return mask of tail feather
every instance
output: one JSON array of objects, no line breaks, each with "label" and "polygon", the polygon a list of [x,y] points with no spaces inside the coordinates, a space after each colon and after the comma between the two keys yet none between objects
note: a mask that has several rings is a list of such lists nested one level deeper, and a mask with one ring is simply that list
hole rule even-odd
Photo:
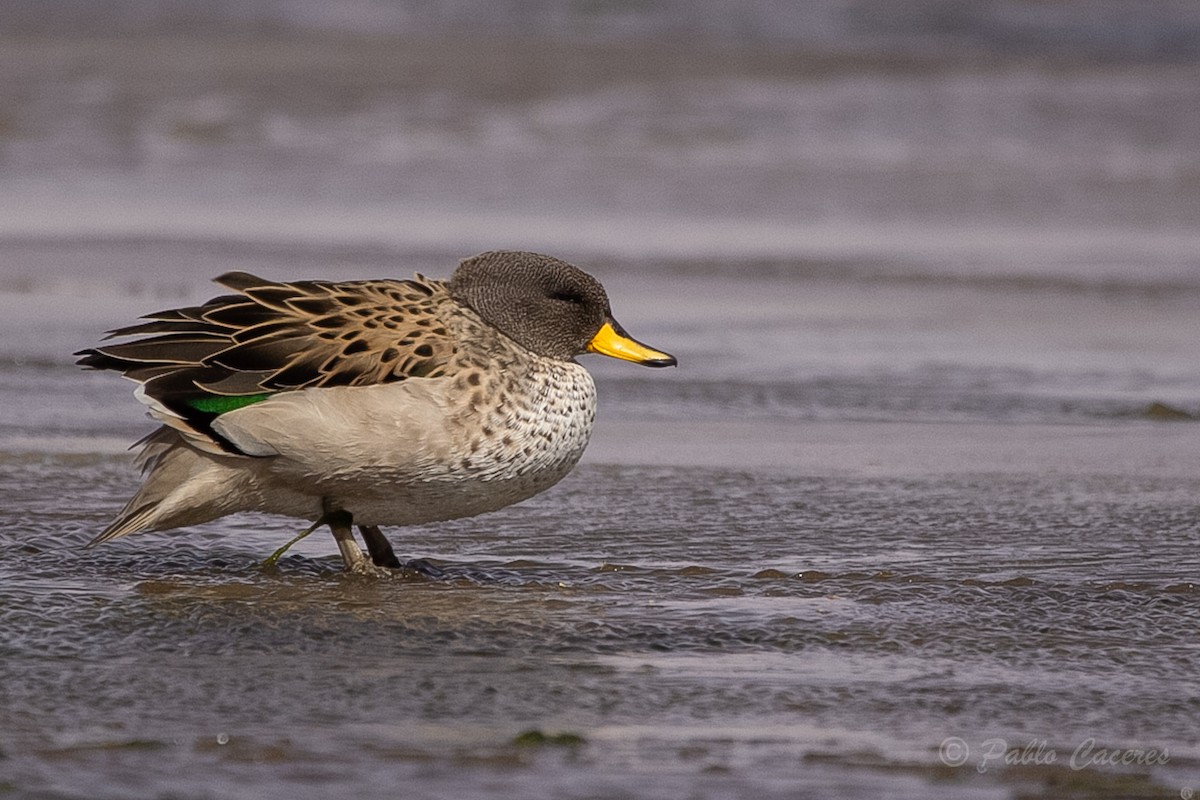
[{"label": "tail feather", "polygon": [[216,456],[199,450],[175,428],[163,426],[136,443],[134,447],[142,447],[136,458],[145,476],[143,485],[105,529],[87,544],[88,548],[133,533],[170,529],[205,522],[239,510],[251,510],[242,500],[247,496],[246,482],[253,479],[250,472],[238,465],[249,460],[244,457]]},{"label": "tail feather", "polygon": [[131,509],[132,501],[118,515],[116,519],[102,532],[87,543],[86,547],[90,548],[119,537],[136,532],[150,529],[149,521],[153,514],[154,508],[153,504],[145,504]]}]

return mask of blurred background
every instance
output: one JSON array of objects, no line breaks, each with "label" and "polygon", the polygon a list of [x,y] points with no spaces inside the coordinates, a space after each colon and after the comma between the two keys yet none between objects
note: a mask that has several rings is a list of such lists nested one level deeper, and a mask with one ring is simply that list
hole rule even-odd
[{"label": "blurred background", "polygon": [[1107,419],[1137,417],[1158,401],[1189,414],[1200,409],[1200,377],[1192,357],[1200,262],[1200,6],[1188,0],[752,1],[612,0],[466,2],[134,0],[38,2],[3,0],[0,13],[0,295],[12,322],[0,358],[65,362],[100,329],[147,310],[148,297],[204,299],[207,279],[229,268],[256,270],[275,278],[447,275],[458,259],[492,247],[535,249],[575,261],[605,279],[630,330],[686,357],[670,391],[624,372],[623,399],[642,403],[630,413],[674,413],[682,390],[698,412],[849,418]]},{"label": "blurred background", "polygon": [[1122,283],[1147,266],[1160,276],[1194,271],[1200,203],[1200,7],[1186,0],[993,0],[967,3],[948,0],[755,0],[736,4],[674,0],[504,0],[497,2],[122,0],[43,3],[6,0],[0,6],[0,168],[3,236],[90,236],[335,244],[455,253],[494,245],[539,247],[592,258],[787,262],[788,269],[1025,274],[1101,273]]}]

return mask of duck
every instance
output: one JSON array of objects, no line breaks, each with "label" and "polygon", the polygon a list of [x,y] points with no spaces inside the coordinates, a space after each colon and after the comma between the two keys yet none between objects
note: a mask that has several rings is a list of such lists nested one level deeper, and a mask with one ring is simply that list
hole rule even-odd
[{"label": "duck", "polygon": [[[596,278],[559,258],[526,251],[489,251],[462,261],[447,281],[416,275],[411,279],[271,281],[245,272],[227,272],[214,281],[229,291],[200,305],[148,313],[139,323],[109,331],[100,344],[75,353],[82,368],[114,371],[137,384],[134,394],[160,426],[134,445],[144,482],[90,547],[131,534],[179,529],[247,511],[309,520],[305,535],[327,524],[348,572],[379,576],[402,567],[381,527],[418,525],[492,512],[531,497],[558,483],[579,462],[591,436],[597,405],[595,381],[577,357],[596,353],[650,367],[677,366],[677,358],[633,339],[614,318],[606,291]],[[368,552],[364,554],[353,534],[356,526]]]}]

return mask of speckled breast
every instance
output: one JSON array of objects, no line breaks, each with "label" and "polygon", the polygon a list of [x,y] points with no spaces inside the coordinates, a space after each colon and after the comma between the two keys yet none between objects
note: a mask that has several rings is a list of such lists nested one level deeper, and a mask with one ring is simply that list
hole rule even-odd
[{"label": "speckled breast", "polygon": [[445,417],[450,448],[437,463],[427,464],[420,474],[396,482],[380,481],[377,474],[340,498],[339,505],[352,512],[360,524],[398,525],[415,524],[469,516],[501,508],[537,494],[561,480],[577,464],[589,440],[596,409],[596,389],[590,374],[580,364],[537,358],[507,362],[500,368],[493,362],[486,370],[467,367],[455,372],[450,413]]},{"label": "speckled breast", "polygon": [[589,440],[596,410],[596,389],[589,372],[576,363],[538,359],[508,364],[506,370],[467,371],[457,379],[467,384],[463,404],[453,416],[454,438],[459,445],[445,477],[457,484],[463,500],[481,508],[470,513],[499,508],[542,491],[563,478],[577,463]]}]

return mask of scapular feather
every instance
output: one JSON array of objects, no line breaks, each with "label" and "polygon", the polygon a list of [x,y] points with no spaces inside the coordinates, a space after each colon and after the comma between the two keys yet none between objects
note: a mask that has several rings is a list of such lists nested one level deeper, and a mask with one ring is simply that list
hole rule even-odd
[{"label": "scapular feather", "polygon": [[217,283],[238,293],[221,295],[201,305],[160,311],[143,317],[146,321],[112,331],[109,337],[133,339],[77,352],[81,366],[115,370],[142,384],[145,396],[174,415],[170,424],[187,427],[227,451],[233,446],[212,432],[212,419],[243,402],[237,398],[262,398],[279,391],[338,386],[362,386],[442,373],[456,349],[448,331],[437,321],[440,304],[451,302],[444,283],[426,279],[347,282],[308,281],[277,283],[243,272],[228,272],[218,278]]}]

